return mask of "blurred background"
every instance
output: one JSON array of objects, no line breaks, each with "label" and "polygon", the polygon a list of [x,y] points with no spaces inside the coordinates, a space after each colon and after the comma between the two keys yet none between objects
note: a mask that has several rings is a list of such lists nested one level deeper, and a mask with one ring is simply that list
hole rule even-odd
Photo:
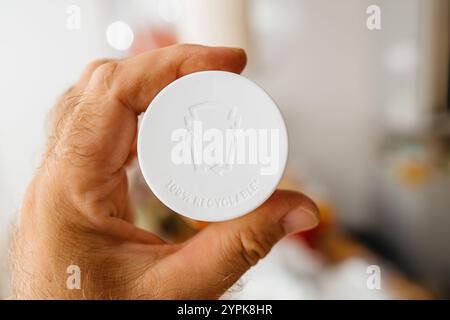
[{"label": "blurred background", "polygon": [[[266,89],[280,107],[287,122],[290,138],[290,159],[281,187],[306,192],[318,202],[322,213],[322,223],[317,230],[284,240],[262,261],[245,275],[223,298],[274,299],[407,299],[450,298],[450,169],[449,28],[450,0],[133,0],[127,1],[95,0],[42,0],[36,1],[0,0],[0,298],[9,296],[8,249],[12,225],[17,218],[24,192],[39,161],[45,143],[47,114],[60,94],[75,81],[90,60],[107,57],[124,57],[167,45],[183,42],[242,47],[247,50],[249,62],[244,74]],[[138,224],[154,231],[169,241],[181,241],[205,226],[201,223],[186,220],[168,210],[150,193],[136,164],[129,170],[131,194]]]}]

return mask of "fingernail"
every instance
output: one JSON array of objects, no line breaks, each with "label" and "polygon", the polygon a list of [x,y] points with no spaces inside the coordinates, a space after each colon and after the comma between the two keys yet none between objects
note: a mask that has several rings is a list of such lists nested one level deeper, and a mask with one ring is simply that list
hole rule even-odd
[{"label": "fingernail", "polygon": [[319,216],[317,210],[313,210],[309,208],[305,208],[304,206],[297,206],[288,212],[284,217],[281,222],[285,232],[287,234],[295,233],[308,230],[316,227],[319,223]]}]

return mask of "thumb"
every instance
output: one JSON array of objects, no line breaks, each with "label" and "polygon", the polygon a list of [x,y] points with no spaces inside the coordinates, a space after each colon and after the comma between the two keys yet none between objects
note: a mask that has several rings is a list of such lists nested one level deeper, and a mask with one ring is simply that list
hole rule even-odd
[{"label": "thumb", "polygon": [[[172,273],[172,278],[176,283],[177,292],[184,291],[187,298],[209,298],[218,297],[222,294],[236,281],[240,278],[242,274],[264,257],[279,240],[288,234],[309,230],[317,226],[319,222],[319,211],[314,202],[303,194],[290,191],[276,191],[263,205],[251,213],[243,217],[229,221],[213,224],[209,226],[189,241],[175,254],[170,257],[173,269],[166,265],[167,270],[178,270]],[[188,268],[179,268],[183,265]]]}]

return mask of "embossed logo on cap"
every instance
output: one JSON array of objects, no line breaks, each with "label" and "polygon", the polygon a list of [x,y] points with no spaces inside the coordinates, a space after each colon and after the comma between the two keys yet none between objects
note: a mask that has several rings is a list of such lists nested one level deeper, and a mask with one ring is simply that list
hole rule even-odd
[{"label": "embossed logo on cap", "polygon": [[277,174],[279,167],[279,129],[271,129],[242,128],[242,118],[239,114],[237,108],[214,102],[205,102],[188,108],[189,112],[184,118],[185,128],[176,128],[171,135],[171,141],[176,143],[172,147],[171,158],[173,163],[177,165],[192,165],[197,172],[211,172],[221,176],[232,171],[234,165],[244,164],[261,165],[260,174],[265,175]]}]

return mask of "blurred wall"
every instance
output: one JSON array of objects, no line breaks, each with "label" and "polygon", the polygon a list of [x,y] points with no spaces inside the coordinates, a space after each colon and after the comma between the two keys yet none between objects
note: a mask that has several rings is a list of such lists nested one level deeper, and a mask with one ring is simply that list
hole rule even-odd
[{"label": "blurred wall", "polygon": [[[269,9],[261,7],[260,12],[254,12],[254,19],[260,27],[256,30],[259,34],[255,38],[255,54],[264,53],[251,72],[270,93],[281,107],[288,124],[290,143],[290,157],[288,167],[288,174],[307,183],[313,180],[325,188],[324,192],[346,223],[360,225],[367,222],[368,216],[364,214],[364,207],[367,196],[368,178],[373,151],[373,111],[376,83],[373,77],[372,52],[373,41],[378,34],[369,32],[366,27],[366,12],[367,2],[359,0],[337,1],[322,0],[308,1],[282,0],[277,11],[272,16]],[[272,28],[263,24],[271,20]],[[271,1],[264,1],[267,6],[271,6]]]},{"label": "blurred wall", "polygon": [[[314,180],[325,189],[324,193],[335,207],[343,224],[359,229],[370,228],[377,217],[372,215],[370,200],[373,189],[379,146],[388,126],[395,126],[400,130],[416,129],[443,97],[442,88],[446,82],[442,80],[443,66],[449,54],[444,49],[448,39],[448,0],[380,0],[376,1],[362,0],[333,1],[329,0],[282,0],[275,2],[268,0],[251,1],[253,8],[250,12],[253,25],[250,43],[250,67],[247,71],[249,75],[267,89],[281,107],[288,124],[290,136],[290,156],[287,174],[300,180]],[[366,7],[375,3],[381,8],[381,31],[371,31],[366,28]]]}]

